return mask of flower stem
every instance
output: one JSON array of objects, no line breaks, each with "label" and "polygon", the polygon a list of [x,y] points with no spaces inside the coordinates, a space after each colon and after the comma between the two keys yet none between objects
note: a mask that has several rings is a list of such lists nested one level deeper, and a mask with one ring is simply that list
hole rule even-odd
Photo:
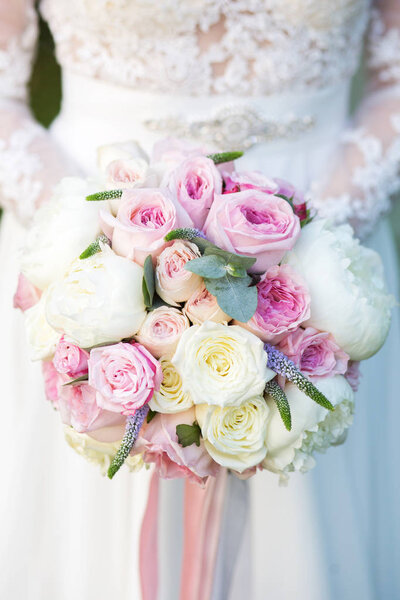
[{"label": "flower stem", "polygon": [[120,446],[108,470],[108,476],[111,480],[122,466],[129,455],[138,437],[141,428],[147,415],[149,408],[147,404],[136,410],[135,414],[127,417],[125,433]]}]

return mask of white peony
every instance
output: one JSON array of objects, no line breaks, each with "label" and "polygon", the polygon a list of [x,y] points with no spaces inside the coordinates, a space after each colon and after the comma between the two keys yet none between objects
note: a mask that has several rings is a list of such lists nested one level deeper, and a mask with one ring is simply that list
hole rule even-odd
[{"label": "white peony", "polygon": [[311,297],[311,317],[304,325],[331,333],[341,348],[348,353],[352,360],[363,360],[373,355],[381,348],[389,331],[393,298],[387,294],[381,259],[376,252],[361,245],[355,237],[349,224],[335,227],[325,220],[316,220],[305,227],[294,249],[287,254],[284,261],[300,273],[307,284]]},{"label": "white peony", "polygon": [[143,268],[127,259],[118,256],[107,246],[103,246],[103,251],[83,260],[74,261],[64,278],[50,286],[46,302],[46,315],[49,323],[58,331],[65,334],[79,346],[85,348],[130,337],[137,333],[146,316],[142,290]]},{"label": "white peony", "polygon": [[315,462],[313,458],[314,451],[324,452],[330,446],[341,442],[353,419],[354,393],[346,380],[343,376],[337,376],[318,380],[316,384],[318,388],[331,402],[335,407],[334,411],[329,411],[317,404],[291,383],[286,385],[285,392],[290,405],[292,418],[292,429],[289,433],[285,428],[275,403],[272,398],[268,398],[267,402],[270,408],[270,416],[268,421],[266,443],[269,450],[262,466],[272,471],[284,473],[295,470],[305,472],[314,466]]},{"label": "white peony", "polygon": [[259,338],[246,330],[238,326],[229,326],[207,321],[200,326],[196,325],[191,327],[183,333],[172,361],[182,378],[184,391],[190,394],[195,404],[206,404],[222,406],[238,406],[249,399],[262,394],[266,383],[275,376],[274,372],[267,368],[267,355]]},{"label": "white peony", "polygon": [[35,361],[48,359],[53,356],[58,342],[60,338],[60,333],[54,330],[47,321],[45,312],[46,298],[46,293],[44,293],[38,303],[24,312],[28,343],[30,348],[31,360]]},{"label": "white peony", "polygon": [[230,406],[226,407],[212,406],[205,404],[196,406],[196,418],[200,426],[206,449],[214,460],[224,467],[232,469],[240,473],[261,463],[265,457],[267,451],[266,440],[266,432],[269,409],[263,397],[255,397],[248,400],[240,406]]},{"label": "white peony", "polygon": [[28,280],[39,289],[44,289],[63,274],[73,260],[79,256],[96,238],[100,231],[98,214],[100,203],[104,210],[104,203],[88,202],[84,198],[96,190],[91,183],[79,178],[64,178],[55,189],[54,194],[50,201],[42,205],[36,212],[32,226],[27,234],[25,244],[21,256],[21,270]]}]

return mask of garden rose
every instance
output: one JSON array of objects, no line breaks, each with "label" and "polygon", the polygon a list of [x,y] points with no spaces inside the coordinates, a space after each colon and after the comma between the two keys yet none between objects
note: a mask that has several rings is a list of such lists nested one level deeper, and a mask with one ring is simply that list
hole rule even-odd
[{"label": "garden rose", "polygon": [[192,295],[185,304],[183,311],[192,323],[200,325],[206,321],[212,321],[218,323],[228,323],[231,319],[218,305],[216,297],[211,294],[207,289],[203,283]]},{"label": "garden rose", "polygon": [[255,397],[249,399],[239,406],[210,406],[206,404],[196,406],[196,417],[201,429],[206,449],[214,460],[223,467],[235,470],[241,473],[261,463],[265,457],[267,452],[266,439],[267,421],[269,409],[263,397]]},{"label": "garden rose", "polygon": [[39,290],[28,281],[25,276],[21,273],[19,276],[17,289],[14,298],[13,302],[14,308],[18,308],[24,312],[28,309],[35,305],[39,301],[41,294],[40,290]]},{"label": "garden rose", "polygon": [[343,376],[339,375],[318,380],[316,385],[335,407],[334,411],[329,411],[317,404],[297,388],[294,384],[288,383],[285,387],[285,393],[290,404],[292,419],[292,429],[289,433],[284,426],[275,402],[272,398],[268,398],[267,402],[270,409],[266,438],[268,453],[263,463],[264,467],[275,472],[286,472],[295,470],[306,471],[313,467],[315,463],[313,456],[314,451],[324,452],[331,445],[340,443],[347,429],[351,425],[353,417],[354,394],[349,385]]},{"label": "garden rose", "polygon": [[162,252],[157,258],[155,273],[155,279],[156,291],[161,298],[170,305],[177,306],[179,302],[186,301],[199,286],[202,280],[199,276],[185,269],[185,266],[188,261],[201,256],[200,252],[196,245],[192,243],[178,240],[166,248]]},{"label": "garden rose", "polygon": [[150,408],[154,411],[162,413],[176,413],[184,411],[192,407],[193,402],[190,396],[187,392],[183,392],[181,378],[175,367],[167,357],[162,357],[160,362],[163,374],[163,379],[159,391],[155,391],[153,396],[149,403]]},{"label": "garden rose", "polygon": [[139,329],[146,315],[142,291],[143,269],[133,262],[115,255],[108,246],[104,246],[102,251],[84,260],[78,260],[74,262],[62,280],[50,286],[46,300],[46,315],[49,322],[54,328],[64,334],[81,348],[88,348],[102,343],[116,341],[133,336]]},{"label": "garden rose", "polygon": [[279,345],[279,349],[289,358],[294,362],[301,372],[311,378],[318,378],[332,376],[346,373],[349,357],[336,343],[332,335],[326,332],[321,332],[313,328],[309,327],[305,329],[299,329],[282,339]]},{"label": "garden rose", "polygon": [[148,158],[145,152],[140,145],[133,141],[104,145],[98,148],[97,153],[97,163],[100,170],[104,173],[106,173],[108,167],[112,162],[122,160],[122,161],[135,160],[140,160],[148,162]]},{"label": "garden rose", "polygon": [[177,200],[184,208],[192,219],[195,227],[201,229],[205,222],[210,208],[214,200],[215,194],[222,194],[222,178],[217,168],[212,160],[204,156],[196,156],[188,158],[182,163],[169,175],[166,183],[171,192]]},{"label": "garden rose", "polygon": [[270,267],[257,285],[258,301],[256,312],[249,322],[242,325],[257,335],[265,342],[277,343],[286,333],[296,330],[300,324],[310,317],[310,296],[304,283],[297,273],[286,265],[277,266]]},{"label": "garden rose", "polygon": [[339,346],[354,360],[363,360],[375,354],[383,344],[389,331],[393,298],[387,294],[381,259],[378,254],[372,250],[362,246],[354,236],[351,227],[347,225],[336,227],[323,220],[316,220],[303,228],[301,236],[295,248],[283,260],[294,268],[305,280],[311,296],[311,315],[305,324],[319,330],[330,332]]},{"label": "garden rose", "polygon": [[157,189],[146,189],[125,190],[121,199],[116,218],[106,211],[101,212],[103,230],[112,241],[112,247],[116,254],[126,257],[142,265],[148,255],[158,256],[167,245],[164,238],[169,231],[178,227],[192,227],[192,222],[181,207],[176,207],[168,192]]},{"label": "garden rose", "polygon": [[98,406],[110,411],[125,415],[131,415],[150,400],[155,390],[159,390],[162,379],[162,372],[160,364],[154,358],[141,344],[120,343],[114,345],[91,349],[88,363],[89,367],[89,383],[97,392],[96,398]]},{"label": "garden rose", "polygon": [[72,261],[78,257],[96,238],[100,232],[99,217],[99,203],[85,201],[86,196],[94,191],[93,185],[80,178],[66,178],[55,188],[53,197],[36,211],[32,226],[27,233],[21,257],[21,271],[29,281],[41,291],[62,276]]},{"label": "garden rose", "polygon": [[278,184],[273,180],[268,178],[262,173],[257,171],[241,172],[235,172],[230,173],[223,171],[223,177],[225,185],[224,189],[224,193],[229,193],[242,191],[252,189],[256,189],[266,193],[275,194],[279,188]]},{"label": "garden rose", "polygon": [[184,331],[191,326],[186,316],[178,309],[166,306],[162,306],[148,313],[146,318],[136,336],[137,341],[144,345],[157,359],[163,355],[172,356]]},{"label": "garden rose", "polygon": [[44,293],[38,303],[25,311],[25,323],[27,334],[28,343],[30,348],[30,356],[32,361],[45,360],[53,357],[57,344],[60,338],[60,334],[50,325],[46,317],[46,309],[47,293]]},{"label": "garden rose", "polygon": [[74,379],[86,374],[88,370],[88,361],[89,353],[69,341],[62,336],[57,345],[53,359],[53,363],[58,373],[64,374]]},{"label": "garden rose", "polygon": [[217,196],[211,208],[205,224],[205,233],[208,239],[223,249],[256,258],[256,262],[252,270],[258,272],[264,272],[270,267],[280,262],[286,252],[292,249],[300,233],[300,221],[293,211],[289,203],[283,199],[255,190],[247,190],[227,195]]},{"label": "garden rose", "polygon": [[191,327],[182,335],[175,354],[172,360],[182,378],[184,391],[190,393],[194,404],[208,404],[222,406],[239,406],[247,400],[262,394],[266,383],[275,376],[274,372],[267,368],[267,355],[264,350],[262,341],[257,337],[241,327],[224,325],[207,321],[200,326],[195,325]]},{"label": "garden rose", "polygon": [[44,380],[45,393],[47,400],[57,406],[58,400],[60,377],[54,366],[52,361],[42,361],[42,372]]},{"label": "garden rose", "polygon": [[154,417],[148,426],[142,430],[139,438],[134,448],[134,452],[143,453],[143,458],[146,463],[155,463],[156,470],[161,477],[168,479],[180,477],[187,477],[192,481],[200,484],[205,483],[207,476],[216,476],[219,468],[206,450],[202,439],[199,447],[195,444],[185,447],[179,444],[176,432],[177,425],[184,424],[192,425],[196,418],[194,410],[192,409],[176,414],[161,414]]},{"label": "garden rose", "polygon": [[164,163],[167,167],[172,168],[183,162],[186,158],[206,155],[208,152],[207,148],[195,145],[177,138],[169,137],[158,141],[154,144],[151,161],[152,164],[157,163]]}]

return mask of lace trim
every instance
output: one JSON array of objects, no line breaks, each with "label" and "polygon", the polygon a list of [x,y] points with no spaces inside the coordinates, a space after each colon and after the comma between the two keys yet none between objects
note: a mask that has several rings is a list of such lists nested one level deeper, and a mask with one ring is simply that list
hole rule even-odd
[{"label": "lace trim", "polygon": [[31,152],[30,147],[41,132],[40,127],[31,123],[26,126],[14,131],[8,140],[0,140],[0,184],[1,196],[4,206],[13,209],[22,222],[28,222],[34,214],[43,186],[36,176],[43,166],[39,156]]},{"label": "lace trim", "polygon": [[225,94],[246,95],[268,95],[289,90],[294,91],[327,86],[353,75],[358,65],[369,14],[369,0],[337,0],[333,2],[316,0],[192,0],[188,3],[177,0],[93,0],[42,0],[41,9],[50,24],[57,43],[57,52],[60,63],[83,74],[157,93],[176,93],[191,95]]},{"label": "lace trim", "polygon": [[369,56],[368,65],[372,71],[376,71],[378,80],[383,83],[400,81],[400,30],[396,28],[387,29],[379,10],[373,10],[372,14],[368,45]]},{"label": "lace trim", "polygon": [[37,21],[36,14],[33,8],[29,6],[26,13],[27,24],[21,35],[11,38],[6,48],[0,50],[0,94],[3,98],[26,99],[26,85],[30,76],[32,59],[37,37]]}]

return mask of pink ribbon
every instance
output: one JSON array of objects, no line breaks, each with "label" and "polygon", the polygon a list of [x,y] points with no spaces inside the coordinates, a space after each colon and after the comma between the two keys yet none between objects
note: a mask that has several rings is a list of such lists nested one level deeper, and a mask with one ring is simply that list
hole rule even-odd
[{"label": "pink ribbon", "polygon": [[146,508],[141,527],[140,539],[139,558],[140,575],[142,595],[142,600],[157,600],[158,590],[158,515],[159,493],[159,475],[154,471],[151,480],[148,499]]}]

